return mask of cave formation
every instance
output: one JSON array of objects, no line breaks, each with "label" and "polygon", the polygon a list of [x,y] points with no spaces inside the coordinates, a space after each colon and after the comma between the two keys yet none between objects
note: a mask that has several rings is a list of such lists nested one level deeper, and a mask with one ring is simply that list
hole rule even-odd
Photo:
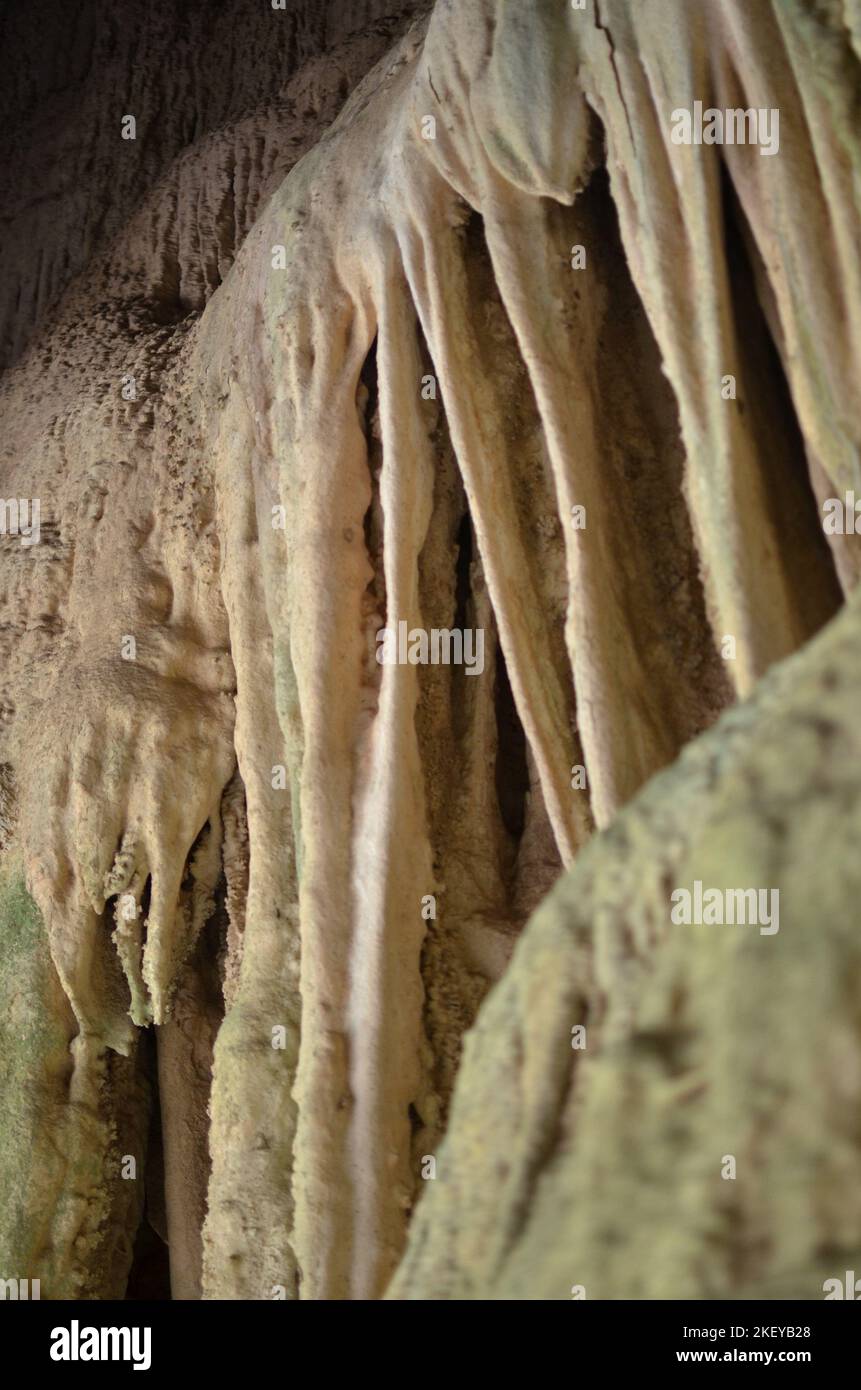
[{"label": "cave formation", "polygon": [[[861,793],[859,544],[852,528],[823,525],[823,510],[861,487],[861,8],[856,0],[436,0],[69,4],[46,16],[15,0],[0,18],[7,53],[0,377],[0,577],[0,1277],[39,1278],[44,1299],[286,1299],[613,1298],[819,1297],[824,1277],[861,1264],[861,942],[856,934]],[[695,883],[780,891],[780,931],[672,924],[670,891]],[[779,111],[779,145],[674,142],[672,111]],[[378,633],[411,629],[483,633],[482,664],[378,661]],[[39,543],[23,544],[24,501],[38,499]]]}]

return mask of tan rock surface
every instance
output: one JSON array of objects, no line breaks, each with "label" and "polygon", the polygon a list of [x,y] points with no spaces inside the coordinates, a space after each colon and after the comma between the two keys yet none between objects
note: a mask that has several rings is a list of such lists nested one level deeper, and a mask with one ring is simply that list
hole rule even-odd
[{"label": "tan rock surface", "polygon": [[[465,1033],[533,908],[598,827],[612,827],[625,803],[776,661],[802,647],[835,613],[858,573],[858,538],[823,536],[820,500],[859,487],[859,237],[853,92],[858,88],[859,16],[829,0],[812,16],[800,0],[770,3],[607,0],[582,12],[545,0],[523,10],[499,0],[439,2],[428,19],[408,4],[293,5],[285,33],[239,0],[208,34],[196,6],[178,45],[171,6],[122,26],[106,71],[83,77],[75,44],[57,81],[88,93],[75,141],[100,155],[52,194],[58,238],[36,237],[46,212],[28,183],[10,210],[15,270],[4,316],[11,367],[0,383],[2,495],[42,500],[41,543],[2,536],[2,781],[4,957],[27,925],[26,1000],[45,1043],[10,1048],[13,1174],[25,1155],[40,1178],[0,1240],[2,1264],[45,1279],[45,1297],[107,1296],[124,1282],[143,1199],[119,1177],[125,1123],[145,1135],[147,1074],[161,1118],[165,1193],[150,1182],[151,1224],[168,1238],[175,1297],[378,1297],[400,1261],[425,1155],[438,1152]],[[670,144],[672,107],[738,98],[782,109],[782,153]],[[376,631],[397,624],[485,631],[485,670],[376,663]],[[145,110],[140,149],[99,123],[137,59],[155,68],[166,117]],[[86,1185],[51,1158],[42,1094],[68,1123],[93,1170]],[[542,1113],[570,1059],[564,1049],[537,1088],[523,1143],[543,1145]],[[412,1256],[398,1288],[449,1287]],[[25,151],[41,138],[32,91],[16,139]],[[87,208],[74,256],[64,254],[64,232],[81,197]],[[76,1129],[76,1094],[99,1116],[92,1134]],[[142,1027],[158,1032],[156,1070],[140,1056]],[[737,376],[738,399],[721,398],[725,374]],[[27,1201],[45,1214],[36,1240]]]},{"label": "tan rock surface", "polygon": [[[861,604],[860,597],[801,654],[784,662],[624,809],[612,828],[593,840],[529,922],[504,978],[492,993],[467,1040],[447,1133],[410,1232],[408,1249],[388,1296],[397,1299],[568,1299],[572,1297],[634,1299],[823,1298],[823,1280],[857,1267],[861,1249],[861,1152],[859,1148],[861,959],[857,840],[861,819],[857,706],[861,674]],[[779,894],[777,932],[752,924],[674,924],[670,894],[697,882],[722,890],[762,885]]]}]

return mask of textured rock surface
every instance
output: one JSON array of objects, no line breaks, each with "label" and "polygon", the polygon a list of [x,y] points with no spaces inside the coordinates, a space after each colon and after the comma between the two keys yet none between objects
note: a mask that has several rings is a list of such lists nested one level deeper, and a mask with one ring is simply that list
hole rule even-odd
[{"label": "textured rock surface", "polygon": [[[2,535],[0,813],[6,950],[25,959],[0,978],[38,1035],[6,1042],[16,1118],[2,1182],[25,1161],[37,1175],[0,1228],[2,1264],[43,1281],[44,1297],[107,1296],[124,1286],[144,1197],[149,1225],[169,1242],[174,1297],[375,1297],[400,1260],[424,1157],[438,1151],[465,1033],[533,908],[593,833],[774,663],[804,645],[839,608],[858,571],[858,536],[824,537],[818,502],[860,482],[857,6],[607,0],[582,12],[545,0],[526,8],[491,0],[425,5],[295,3],[280,13],[239,0],[223,7],[130,7],[105,29],[97,6],[74,6],[75,39],[48,74],[32,56],[19,67],[14,144],[25,165],[76,102],[68,162],[51,157],[52,183],[30,171],[6,209],[12,250],[3,316],[8,369],[0,386],[3,497],[41,498],[41,543]],[[782,151],[670,145],[673,106],[741,101],[782,108]],[[410,626],[483,628],[486,668],[377,665],[375,632],[402,619]],[[523,1139],[533,1169],[571,1056],[550,1037]],[[448,1291],[431,1251],[425,1266],[412,1253],[397,1288]],[[450,1278],[516,1281],[501,1253]],[[588,986],[546,958],[548,1002]],[[648,953],[633,943],[611,979],[635,977]],[[120,140],[121,115],[138,109],[139,139]],[[25,7],[11,5],[5,24],[27,36]],[[123,1154],[137,1158],[137,1187],[119,1176]],[[70,1129],[59,1159],[48,1113]],[[737,376],[738,399],[721,398],[725,374]],[[514,1248],[509,1218],[492,1239]],[[48,80],[57,109],[35,102]],[[646,845],[640,878],[657,872]]]},{"label": "textured rock surface", "polygon": [[[126,227],[150,188],[160,186],[148,209],[147,235],[138,237],[135,258],[143,261],[139,293],[186,310],[200,310],[218,284],[268,192],[335,115],[347,93],[385,49],[407,13],[420,7],[401,0],[349,0],[332,4],[295,0],[276,11],[268,1],[153,0],[143,8],[132,1],[70,0],[58,7],[49,0],[9,0],[0,16],[0,48],[11,56],[0,97],[5,152],[2,214],[4,265],[0,318],[0,365],[17,360],[31,334],[75,276]],[[134,144],[119,138],[124,115],[134,115],[138,127]],[[135,266],[123,279],[128,292]],[[122,262],[112,258],[114,280]]]},{"label": "textured rock surface", "polygon": [[[534,916],[466,1044],[448,1130],[390,1297],[429,1299],[569,1299],[576,1284],[591,1298],[822,1298],[823,1280],[857,1265],[861,1251],[861,1150],[859,1146],[861,965],[857,839],[860,826],[858,691],[861,684],[861,604],[858,599],[803,653],[783,663],[625,809],[611,829],[594,839]],[[763,935],[757,925],[672,924],[670,892],[698,881],[720,889],[763,884],[779,892],[779,930]],[[727,1155],[736,1159],[735,1181],[722,1177]]]}]

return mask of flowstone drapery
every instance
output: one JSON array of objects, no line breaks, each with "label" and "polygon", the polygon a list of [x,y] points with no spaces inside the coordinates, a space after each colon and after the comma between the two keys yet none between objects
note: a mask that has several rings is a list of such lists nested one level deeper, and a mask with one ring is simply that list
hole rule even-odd
[{"label": "flowstone drapery", "polygon": [[[720,797],[724,743],[765,705],[803,722],[823,694],[813,677],[783,710],[792,663],[759,695],[757,681],[811,639],[839,611],[860,567],[857,537],[824,533],[820,507],[859,488],[861,276],[857,138],[861,12],[797,0],[600,0],[581,11],[549,0],[441,2],[407,29],[405,11],[373,42],[343,39],[337,82],[299,65],[266,117],[245,114],[176,158],[115,238],[68,289],[2,385],[6,493],[42,500],[38,547],[5,538],[0,999],[10,1122],[0,1151],[0,1183],[8,1190],[0,1253],[17,1275],[42,1278],[43,1297],[120,1296],[142,1253],[145,1227],[168,1244],[174,1298],[378,1298],[404,1250],[412,1207],[429,1186],[394,1294],[566,1298],[578,1269],[562,1263],[552,1238],[554,1192],[584,1266],[603,1248],[586,1231],[598,1186],[592,1155],[629,1138],[621,1022],[599,1035],[619,1089],[570,1116],[558,1096],[570,1083],[573,998],[625,1020],[637,1006],[632,986],[645,960],[666,983],[680,951],[652,928],[659,840],[623,829],[652,814],[677,837],[698,766],[696,798]],[[780,148],[674,145],[673,109],[707,106],[780,109]],[[379,664],[376,634],[405,621],[409,629],[483,629],[484,668]],[[601,1296],[727,1291],[693,1274],[700,1248],[687,1208],[679,1206],[686,1255],[670,1277],[630,1273],[655,1234],[647,1218],[609,1271]],[[706,1095],[721,1096],[739,1061],[716,1044],[712,996],[699,976],[686,995],[695,1049],[711,1049]],[[777,759],[762,770],[763,794],[739,805],[733,854],[784,792],[804,798],[818,775],[798,751],[797,781],[783,784]],[[688,1173],[711,1158],[712,1113],[682,1067],[692,1120],[669,1160]],[[555,911],[573,914],[577,949],[541,952],[550,907],[530,927],[506,976],[515,938],[562,871]],[[661,1082],[635,1089],[644,1132],[666,1153]],[[491,984],[505,975],[481,1022],[441,1150],[464,1036]],[[628,801],[738,698],[755,693],[626,813]],[[842,700],[852,667],[849,614],[815,649],[832,651]],[[731,1212],[743,1242],[793,1216],[758,1217],[756,1199]],[[793,854],[822,876],[827,836],[792,836]],[[828,933],[820,961],[823,1000],[846,962]],[[775,1241],[768,1278],[819,1255]],[[605,921],[597,869],[630,885]],[[692,969],[734,979],[718,943]],[[826,783],[825,805],[858,811],[849,789]],[[516,1135],[485,1110],[516,1101]],[[735,1044],[744,1053],[756,1014],[740,1011]],[[620,1193],[653,1162],[616,1169]],[[559,1114],[582,1137],[555,1149]],[[290,121],[291,157],[279,166],[273,150]],[[779,1079],[800,1090],[817,1078],[803,1067]],[[500,1192],[498,1226],[475,1195]],[[486,1065],[496,1088],[489,1101],[475,1075]],[[763,972],[771,941],[748,943]],[[843,1045],[858,1064],[846,1005]]]}]

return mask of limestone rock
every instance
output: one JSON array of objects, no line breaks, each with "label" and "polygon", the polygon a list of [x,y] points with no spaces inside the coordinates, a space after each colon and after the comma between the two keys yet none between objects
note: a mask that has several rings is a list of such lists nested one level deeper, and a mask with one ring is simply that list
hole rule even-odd
[{"label": "limestone rock", "polygon": [[[861,678],[861,603],[859,597],[802,653],[786,661],[626,807],[612,827],[591,842],[533,917],[466,1043],[447,1134],[413,1222],[407,1251],[388,1296],[405,1299],[571,1299],[607,1299],[765,1298],[822,1299],[824,1280],[857,1266],[861,1251],[861,1162],[856,1121],[861,1094],[859,872],[854,848],[861,824],[857,695]],[[697,882],[721,891],[765,885],[779,905],[774,924],[675,924],[671,894]]]},{"label": "limestone rock", "polygon": [[[494,982],[517,988],[507,963],[527,918],[563,870],[609,853],[628,802],[739,698],[754,697],[670,775],[684,779],[756,715],[759,680],[814,639],[842,607],[859,574],[859,537],[823,532],[822,501],[861,485],[861,297],[857,109],[861,18],[837,0],[600,0],[581,11],[555,0],[517,7],[504,0],[292,0],[282,11],[251,1],[120,7],[108,24],[97,4],[79,0],[65,45],[41,42],[24,3],[7,6],[3,31],[24,54],[7,98],[14,164],[25,172],[5,206],[10,249],[0,307],[6,370],[0,383],[0,493],[40,504],[39,543],[0,534],[0,989],[26,1030],[6,1029],[4,1069],[14,1116],[0,1180],[16,1196],[0,1221],[1,1262],[54,1298],[135,1290],[143,1240],[167,1242],[175,1298],[378,1298],[400,1262],[427,1158],[439,1152],[465,1036]],[[574,979],[546,958],[548,1003],[613,985],[600,1006],[620,1029],[656,947],[582,917]],[[781,109],[780,157],[746,146],[675,146],[671,111],[700,101]],[[381,664],[379,633],[480,631],[481,664]],[[522,1139],[536,1174],[571,1058],[540,1042]],[[688,980],[695,1049],[715,1038],[711,1017],[736,967],[730,953],[712,995]],[[462,1263],[471,1290],[511,1277],[503,1256],[524,1213],[495,1227],[492,1265]],[[432,1263],[419,1274],[414,1244],[396,1288],[448,1290]],[[711,1119],[683,1151],[693,1187],[705,1178]],[[753,1240],[767,1218],[747,1195],[732,1239]],[[663,1111],[646,1084],[638,1093],[661,1160]],[[596,1089],[595,1145],[624,1098]],[[464,1242],[484,1243],[483,1203],[469,1217],[455,1193]],[[840,964],[840,919],[820,961],[824,991]],[[600,1178],[578,1157],[584,1222]],[[802,806],[773,849],[788,854],[806,824]],[[650,920],[655,861],[633,918]],[[770,806],[783,783],[769,764],[760,800]],[[792,1032],[793,983],[773,1027]],[[542,1296],[558,1296],[549,1246]],[[122,117],[138,112],[135,140],[122,138]],[[615,1264],[609,1292],[632,1286]],[[496,1022],[501,1057],[514,1034]]]}]

